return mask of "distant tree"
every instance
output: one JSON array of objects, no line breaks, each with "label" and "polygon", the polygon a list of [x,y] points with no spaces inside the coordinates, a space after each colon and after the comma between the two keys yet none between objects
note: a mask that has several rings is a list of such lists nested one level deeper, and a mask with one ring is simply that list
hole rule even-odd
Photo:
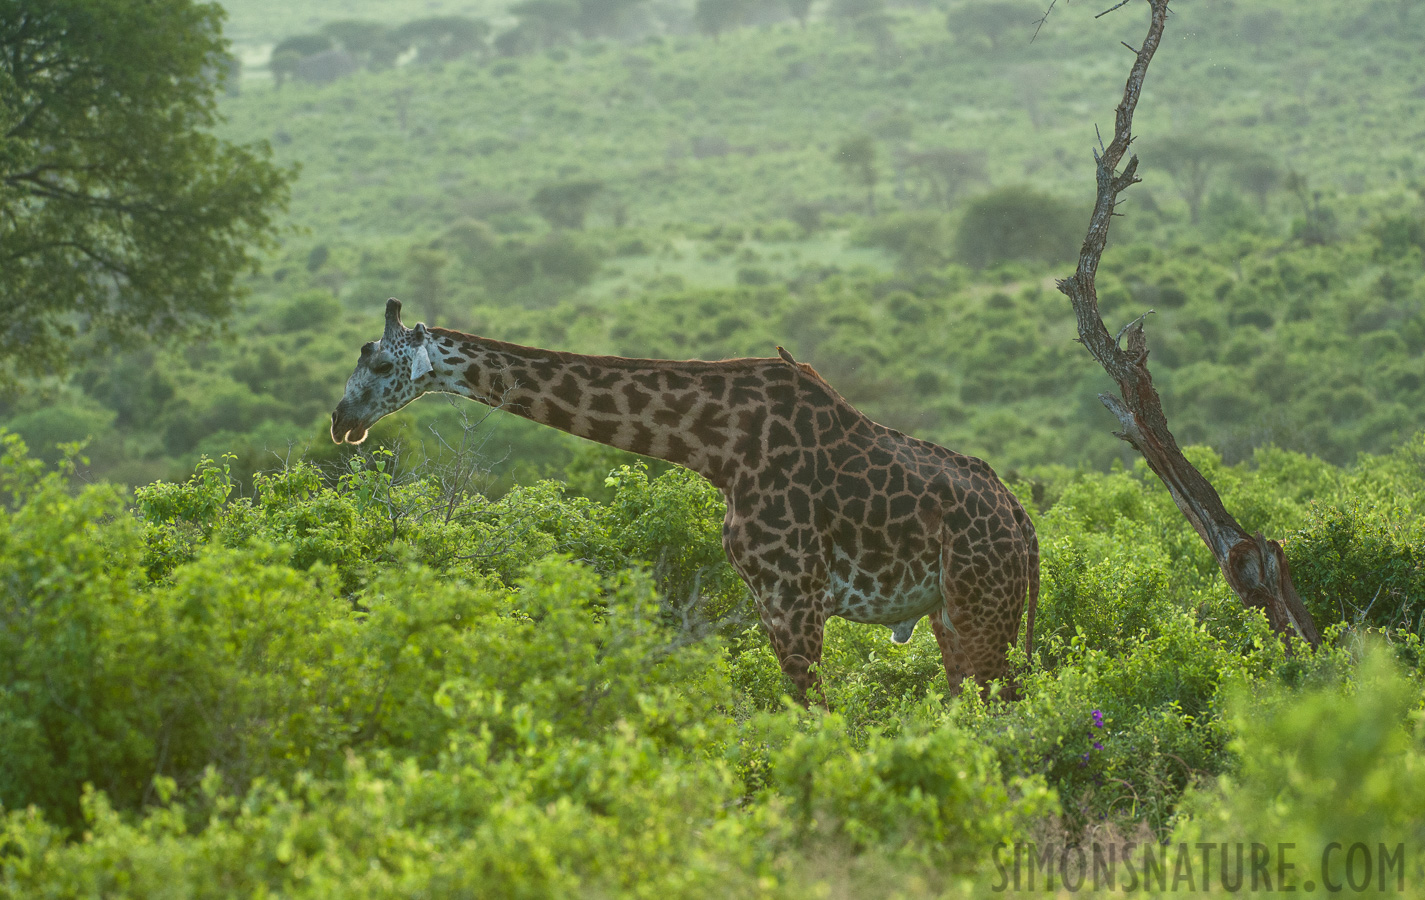
[{"label": "distant tree", "polygon": [[887,60],[895,54],[896,44],[891,26],[894,17],[884,12],[874,12],[855,17],[851,23],[853,32],[859,37],[871,44],[882,61]]},{"label": "distant tree", "polygon": [[546,185],[535,194],[531,202],[537,213],[555,228],[582,229],[589,205],[603,187],[602,181],[583,180]]},{"label": "distant tree", "polygon": [[801,27],[805,29],[814,0],[783,0],[788,11],[798,22]]},{"label": "distant tree", "polygon": [[822,208],[818,203],[796,202],[791,205],[788,211],[788,218],[802,229],[805,235],[809,235],[821,229],[822,221]]},{"label": "distant tree", "polygon": [[298,66],[303,58],[300,53],[290,51],[274,52],[269,59],[268,68],[273,77],[275,88],[280,90],[288,78],[295,74]]},{"label": "distant tree", "polygon": [[[578,24],[581,12],[580,5],[574,0],[524,0],[509,7],[509,12],[521,21],[515,32],[521,36],[521,43],[529,43],[541,49],[547,49],[565,43]],[[507,46],[517,43],[506,40]]]},{"label": "distant tree", "polygon": [[1247,42],[1255,47],[1261,47],[1271,42],[1275,38],[1284,16],[1280,10],[1268,9],[1247,13],[1242,17],[1239,29],[1240,34]]},{"label": "distant tree", "polygon": [[46,0],[42,3],[0,3],[0,352],[0,383],[14,383],[20,376],[62,372],[76,359],[72,339],[81,332],[102,345],[201,333],[234,311],[238,276],[256,266],[253,248],[271,243],[274,215],[285,207],[293,171],[275,168],[266,145],[235,146],[212,135],[227,43],[221,35],[222,7],[190,0]]},{"label": "distant tree", "polygon": [[981,151],[972,151],[947,148],[928,148],[906,154],[906,166],[916,172],[927,187],[930,198],[937,204],[951,209],[970,183],[989,183],[985,153]]},{"label": "distant tree", "polygon": [[1286,177],[1284,187],[1296,197],[1302,209],[1303,217],[1293,222],[1292,237],[1309,246],[1318,246],[1333,243],[1337,237],[1337,218],[1334,212],[1323,205],[1323,195],[1321,191],[1310,190],[1308,178],[1292,170]]},{"label": "distant tree", "polygon": [[944,213],[929,211],[913,211],[885,214],[856,233],[856,241],[861,244],[882,248],[896,255],[900,266],[910,271],[943,265],[947,262],[952,239]]},{"label": "distant tree", "polygon": [[751,6],[751,0],[697,0],[694,10],[694,23],[699,31],[718,39],[722,32],[736,27],[742,23]]},{"label": "distant tree", "polygon": [[329,259],[330,253],[328,246],[324,244],[320,244],[315,247],[310,252],[307,260],[306,267],[309,272],[315,272],[321,269]]},{"label": "distant tree", "polygon": [[1040,63],[1033,63],[1016,67],[1011,74],[1014,95],[1026,111],[1031,125],[1036,132],[1041,129],[1043,122],[1043,102],[1047,87],[1058,82],[1059,74],[1056,67]]},{"label": "distant tree", "polygon": [[361,20],[338,20],[322,26],[321,33],[330,37],[340,48],[360,61],[366,68],[377,71],[391,68],[405,48],[397,39],[394,30],[380,23]]},{"label": "distant tree", "polygon": [[276,44],[271,52],[273,56],[286,52],[291,52],[303,57],[312,55],[333,49],[334,45],[333,38],[326,34],[305,34],[289,37]]},{"label": "distant tree", "polygon": [[1003,36],[1012,29],[1023,28],[1027,39],[1029,28],[1044,12],[1039,5],[1027,0],[967,0],[948,12],[947,23],[950,30],[958,36],[976,35],[985,37],[992,48],[997,48]]},{"label": "distant tree", "polygon": [[362,66],[356,57],[342,49],[334,49],[304,57],[296,61],[292,73],[298,79],[315,84],[326,84],[348,76],[359,70]]},{"label": "distant tree", "polygon": [[1065,201],[1025,186],[1008,186],[979,197],[968,205],[956,236],[956,253],[960,260],[973,267],[978,268],[1009,260],[1063,261],[1071,258],[1080,241],[1081,212]]},{"label": "distant tree", "polygon": [[280,89],[288,78],[296,74],[303,59],[332,50],[334,46],[333,38],[326,34],[303,34],[286,38],[275,45],[270,53],[268,68],[273,76],[276,87]]},{"label": "distant tree", "polygon": [[433,318],[440,318],[445,309],[444,298],[445,288],[443,272],[450,262],[448,255],[437,249],[418,247],[410,250],[407,257],[409,285],[408,291],[412,301],[419,302],[422,308],[430,311]]},{"label": "distant tree", "polygon": [[878,181],[876,145],[874,139],[868,135],[855,135],[845,139],[837,146],[835,157],[838,163],[854,183],[866,189],[867,194],[868,214],[874,217],[876,213],[875,187]]},{"label": "distant tree", "polygon": [[364,20],[338,20],[322,25],[321,33],[353,54],[363,54],[368,53],[389,39],[390,29],[382,23]]},{"label": "distant tree", "polygon": [[1179,135],[1150,147],[1143,155],[1149,164],[1161,166],[1171,176],[1180,195],[1189,206],[1190,220],[1194,225],[1199,222],[1201,206],[1211,179],[1218,167],[1241,159],[1243,154],[1239,148],[1208,138],[1203,138],[1192,135]]},{"label": "distant tree", "polygon": [[1275,161],[1264,155],[1252,155],[1239,162],[1234,168],[1234,176],[1239,185],[1257,199],[1259,210],[1265,214],[1269,195],[1282,184],[1285,174]]},{"label": "distant tree", "polygon": [[581,34],[587,38],[618,34],[626,24],[631,11],[637,7],[645,4],[648,0],[580,0],[577,27]]},{"label": "distant tree", "polygon": [[410,21],[394,31],[393,38],[395,44],[404,48],[413,47],[417,50],[416,62],[422,64],[433,64],[456,59],[474,53],[482,53],[487,49],[491,26],[485,20],[456,16],[441,16]]},{"label": "distant tree", "polygon": [[440,245],[451,248],[465,264],[477,267],[498,248],[499,243],[495,232],[487,223],[468,217],[457,221],[445,232]]}]

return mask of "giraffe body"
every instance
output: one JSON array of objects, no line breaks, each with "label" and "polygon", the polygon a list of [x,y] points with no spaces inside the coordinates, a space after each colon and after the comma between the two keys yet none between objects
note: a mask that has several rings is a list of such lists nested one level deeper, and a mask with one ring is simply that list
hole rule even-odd
[{"label": "giraffe body", "polygon": [[367,344],[332,419],[333,440],[359,442],[376,420],[427,392],[456,393],[592,440],[693,468],[719,488],[728,504],[722,539],[730,562],[748,585],[781,666],[803,695],[816,686],[824,625],[829,616],[888,626],[896,643],[908,642],[919,619],[929,616],[953,691],[969,676],[981,682],[1011,676],[1006,656],[1028,599],[1027,648],[1031,648],[1038,586],[1038,547],[1033,527],[1023,508],[986,463],[876,424],[850,405],[814,371],[779,348],[780,358],[702,362],[581,356],[513,345],[457,332],[400,325],[400,302],[391,300],[383,339]]}]

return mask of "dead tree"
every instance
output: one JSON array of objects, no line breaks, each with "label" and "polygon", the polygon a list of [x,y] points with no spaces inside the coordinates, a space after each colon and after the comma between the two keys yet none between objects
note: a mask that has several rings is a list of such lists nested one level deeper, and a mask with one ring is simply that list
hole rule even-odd
[{"label": "dead tree", "polygon": [[[1058,282],[1059,290],[1070,298],[1077,320],[1078,339],[1116,382],[1121,396],[1100,393],[1100,399],[1118,419],[1123,429],[1115,435],[1132,445],[1146,460],[1214,556],[1230,586],[1246,606],[1262,609],[1273,627],[1285,640],[1294,634],[1316,647],[1321,637],[1293,585],[1285,555],[1278,541],[1247,533],[1227,511],[1214,487],[1184,456],[1171,433],[1148,368],[1148,351],[1142,316],[1111,337],[1098,311],[1095,280],[1119,194],[1140,180],[1136,175],[1138,160],[1134,154],[1119,172],[1118,167],[1132,142],[1131,123],[1150,61],[1159,46],[1169,13],[1167,0],[1145,0],[1151,8],[1149,29],[1139,49],[1130,48],[1135,57],[1116,116],[1112,142],[1096,151],[1097,177],[1096,201],[1074,275]],[[1107,12],[1124,7],[1131,0],[1123,0]]]}]

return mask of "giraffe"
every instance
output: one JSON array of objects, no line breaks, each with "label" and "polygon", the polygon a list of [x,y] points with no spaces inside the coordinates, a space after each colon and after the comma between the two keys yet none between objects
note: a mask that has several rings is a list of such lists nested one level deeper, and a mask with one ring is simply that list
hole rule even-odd
[{"label": "giraffe", "polygon": [[457,394],[597,442],[689,467],[713,482],[727,502],[722,542],[729,561],[748,586],[777,659],[804,704],[812,690],[824,706],[819,674],[825,621],[831,616],[888,626],[894,643],[907,643],[920,619],[928,616],[953,693],[970,677],[983,689],[990,679],[1005,679],[1010,697],[1016,693],[1007,658],[1027,600],[1026,651],[1031,653],[1039,577],[1039,551],[1034,527],[1022,506],[986,463],[877,424],[853,407],[810,367],[780,348],[778,358],[676,361],[581,355],[521,346],[445,329],[402,325],[400,300],[388,300],[383,336],[362,346],[359,361],[332,416],[331,435],[335,442],[361,443],[373,423],[430,391]]}]

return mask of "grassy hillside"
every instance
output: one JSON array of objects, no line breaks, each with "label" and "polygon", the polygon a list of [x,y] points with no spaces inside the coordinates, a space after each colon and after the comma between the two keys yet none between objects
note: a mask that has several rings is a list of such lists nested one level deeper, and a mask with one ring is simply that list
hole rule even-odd
[{"label": "grassy hillside", "polygon": [[[504,194],[521,204],[542,185],[576,175],[605,182],[604,205],[623,207],[627,223],[655,228],[694,224],[748,225],[785,216],[794,202],[821,202],[859,212],[860,192],[848,185],[829,154],[840,138],[864,130],[881,139],[885,202],[896,206],[889,152],[942,146],[984,151],[990,183],[1027,182],[1072,198],[1092,194],[1086,171],[1096,123],[1109,121],[1128,64],[1119,40],[1135,41],[1143,27],[1134,8],[1096,21],[1087,9],[1061,8],[1032,44],[1028,25],[1007,34],[993,50],[970,34],[955,39],[941,10],[897,8],[890,22],[892,45],[880,50],[828,21],[801,31],[792,23],[740,30],[716,40],[698,35],[661,36],[628,46],[597,40],[528,56],[456,61],[435,72],[412,67],[385,73],[362,73],[322,88],[254,89],[226,105],[232,135],[275,139],[280,157],[304,164],[293,220],[324,242],[429,234],[461,216],[481,213],[481,195]],[[1425,99],[1414,61],[1425,19],[1418,11],[1404,29],[1388,10],[1319,2],[1260,2],[1251,8],[1283,13],[1267,35],[1244,34],[1245,6],[1200,0],[1182,4],[1167,46],[1157,58],[1137,123],[1146,148],[1175,136],[1196,135],[1266,153],[1312,178],[1316,187],[1354,196],[1395,191],[1414,174],[1414,148],[1425,130]],[[1145,192],[1173,207],[1172,182],[1145,148]]]},{"label": "grassy hillside", "polygon": [[[1051,281],[1068,270],[1090,187],[1094,123],[1108,121],[1139,19],[1132,8],[1097,21],[1077,5],[1059,8],[1035,41],[1018,25],[993,42],[932,7],[893,6],[874,35],[818,6],[805,30],[789,20],[709,36],[666,24],[635,41],[573,39],[545,51],[510,55],[479,51],[436,66],[414,61],[317,85],[289,77],[281,87],[251,70],[223,106],[230,138],[271,140],[281,161],[302,165],[285,242],[251,287],[249,310],[223,342],[97,358],[86,373],[0,404],[0,420],[41,448],[89,435],[96,470],[134,483],[185,469],[197,453],[238,452],[247,471],[305,451],[328,457],[321,428],[359,343],[375,335],[384,298],[402,296],[412,318],[566,350],[646,356],[765,355],[782,343],[880,420],[1016,469],[1051,463],[1100,467],[1125,455],[1094,395],[1109,386],[1071,340],[1072,319]],[[1209,443],[1234,461],[1266,442],[1344,462],[1360,451],[1385,451],[1420,428],[1423,213],[1413,150],[1425,126],[1425,99],[1412,61],[1425,14],[1392,4],[1266,3],[1247,7],[1201,0],[1183,3],[1150,78],[1139,116],[1144,184],[1134,188],[1105,263],[1104,314],[1114,327],[1149,310],[1155,370],[1183,440]],[[394,25],[407,17],[472,10],[252,4],[233,16],[290,37],[354,15]],[[507,487],[519,471],[561,473],[575,446],[554,433],[504,421],[489,445]],[[1015,222],[1005,204],[1031,190],[1027,222],[1062,222],[1023,260],[992,264],[966,247],[987,221]],[[457,420],[451,407],[428,399],[375,433],[410,445],[435,442],[426,425]],[[842,165],[838,150],[858,139],[870,148],[877,215],[871,216],[862,170]],[[539,202],[564,190],[589,193],[586,209]]]}]

